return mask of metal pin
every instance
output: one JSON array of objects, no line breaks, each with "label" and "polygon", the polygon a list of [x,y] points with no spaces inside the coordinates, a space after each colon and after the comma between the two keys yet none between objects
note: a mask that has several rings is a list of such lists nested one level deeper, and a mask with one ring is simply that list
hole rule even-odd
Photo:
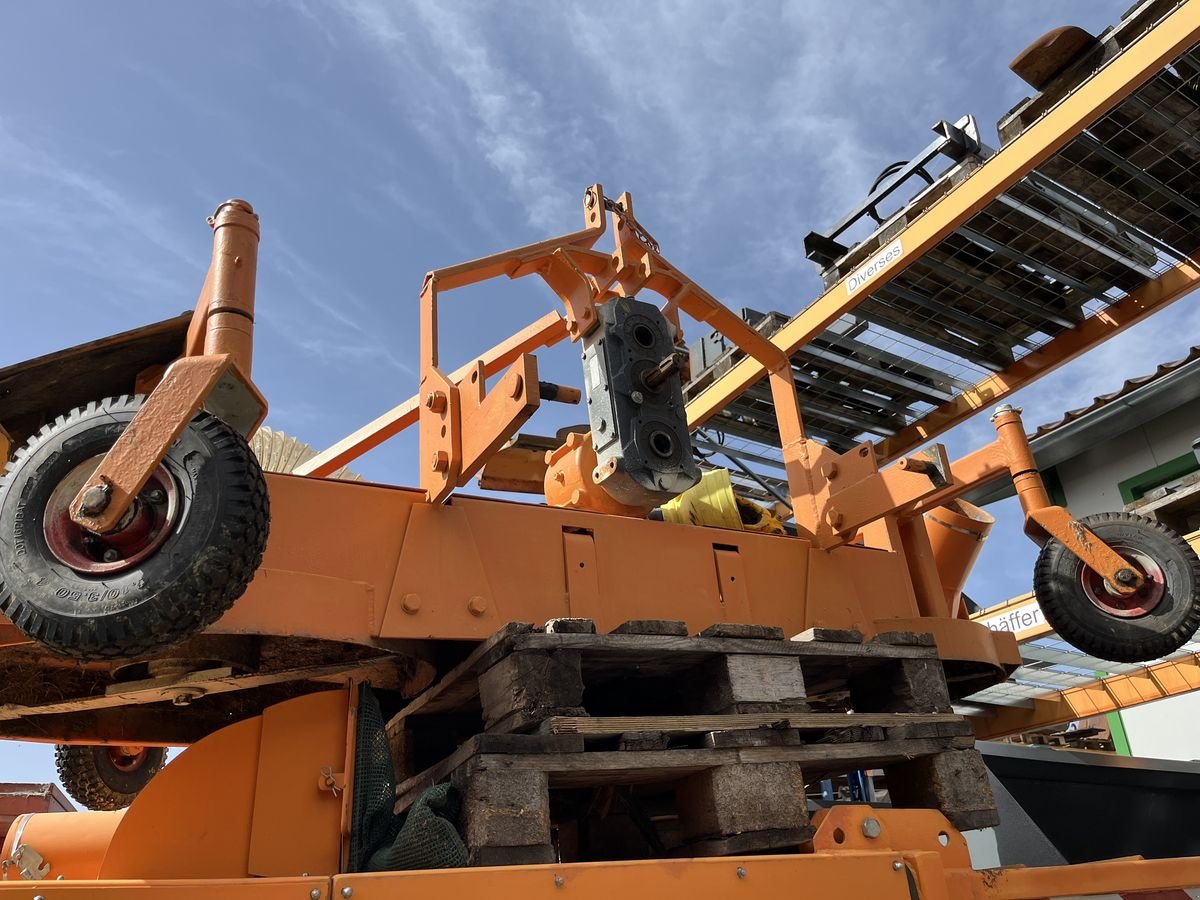
[{"label": "metal pin", "polygon": [[744,879],[747,875],[747,870],[741,866],[736,867],[736,874],[739,879]]}]

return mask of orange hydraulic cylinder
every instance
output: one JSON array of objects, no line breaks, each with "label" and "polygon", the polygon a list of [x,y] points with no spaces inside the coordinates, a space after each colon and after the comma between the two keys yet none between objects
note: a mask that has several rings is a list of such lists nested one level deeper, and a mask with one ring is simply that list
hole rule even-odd
[{"label": "orange hydraulic cylinder", "polygon": [[[98,879],[102,864],[114,834],[127,810],[113,811],[27,813],[14,820],[4,842],[0,858],[10,860],[18,846],[30,847],[39,854],[49,868],[42,878],[54,881],[61,877],[67,880]],[[19,880],[21,876],[11,866],[7,873],[8,880]]]},{"label": "orange hydraulic cylinder", "polygon": [[250,204],[243,200],[229,200],[220,205],[210,220],[214,231],[214,245],[210,275],[211,297],[207,322],[204,352],[210,355],[228,354],[242,373],[247,376],[251,373],[257,256],[259,240],[259,221]]},{"label": "orange hydraulic cylinder", "polygon": [[978,557],[984,542],[995,521],[994,517],[980,508],[961,499],[956,499],[925,514],[923,518],[935,561],[937,572],[949,611],[956,612],[963,587]]},{"label": "orange hydraulic cylinder", "polygon": [[1008,461],[1015,489],[1023,510],[1027,515],[1033,511],[1043,509],[1052,505],[1023,427],[1020,411],[1007,403],[997,408],[991,419]]}]

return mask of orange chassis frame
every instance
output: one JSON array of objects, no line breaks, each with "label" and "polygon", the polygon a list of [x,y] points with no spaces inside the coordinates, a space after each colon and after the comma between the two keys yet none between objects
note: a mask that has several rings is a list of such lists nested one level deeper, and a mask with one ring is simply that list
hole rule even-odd
[{"label": "orange chassis frame", "polygon": [[[973,870],[965,838],[937,810],[895,810],[842,804],[814,814],[815,835],[805,852],[787,855],[588,863],[345,874],[352,817],[357,690],[353,687],[288,700],[213,734],[187,749],[154,779],[128,809],[115,812],[35,814],[14,822],[0,855],[10,861],[19,842],[37,855],[25,862],[39,881],[6,867],[0,898],[59,900],[123,900],[150,895],[158,900],[202,900],[217,891],[228,900],[387,900],[398,895],[450,899],[486,894],[505,897],[601,899],[630,891],[671,900],[717,900],[750,890],[755,898],[792,897],[799,888],[811,896],[908,900],[1033,900],[1037,898],[1150,893],[1157,897],[1187,897],[1183,890],[1200,885],[1200,859],[1122,860],[1056,867]],[[197,852],[196,835],[205,835],[202,852]]]},{"label": "orange chassis frame", "polygon": [[[922,516],[985,480],[1013,475],[1033,532],[1087,541],[1065,511],[1049,505],[1014,409],[997,413],[998,441],[951,464],[940,446],[879,471],[870,443],[841,455],[806,440],[787,359],[669,264],[634,219],[628,194],[612,204],[595,184],[585,199],[585,231],[429,275],[422,293],[422,393],[309,464],[308,475],[323,475],[416,420],[421,424],[423,490],[283,475],[268,475],[274,523],[264,563],[248,592],[211,631],[306,636],[391,648],[431,639],[482,639],[506,622],[588,616],[606,630],[630,618],[678,618],[697,629],[718,621],[774,623],[794,634],[813,626],[932,632],[950,675],[972,684],[1000,679],[1019,662],[1014,639],[973,622],[941,582]],[[368,900],[408,889],[439,897],[475,891],[598,897],[631,887],[669,897],[716,898],[750,887],[759,895],[792,894],[797,884],[844,896],[991,900],[1175,890],[1200,885],[1200,860],[1125,860],[1069,867],[972,871],[964,840],[937,811],[840,807],[818,814],[811,852],[788,856],[579,864],[422,872],[341,875],[348,832],[356,688],[288,700],[198,741],[156,779],[126,813],[61,818],[59,866],[82,866],[66,880],[38,883],[38,897],[157,895],[191,900],[218,887],[229,896]],[[535,348],[585,333],[597,302],[643,289],[664,293],[669,317],[682,311],[723,330],[770,370],[799,535],[794,538],[676,525],[578,510],[459,497],[447,499],[537,408]],[[233,381],[233,395],[257,397],[248,378],[256,224],[246,204],[226,204],[213,222],[237,218],[232,234],[216,224],[214,264],[197,308],[186,356],[168,371],[150,397],[153,446],[163,448],[222,381],[175,374],[219,370]],[[449,377],[437,370],[436,293],[501,274],[517,277],[536,272],[547,280],[567,305],[567,318],[550,315]],[[109,485],[105,515],[118,511],[153,448],[109,454],[90,487]],[[613,214],[618,243],[612,256],[592,251],[606,206]],[[404,687],[419,692],[435,674],[428,664]],[[29,896],[28,882],[0,883],[0,895]],[[222,835],[197,856],[193,834]],[[232,348],[220,334],[223,316],[239,337]],[[1121,562],[1094,555],[1089,563],[1109,572]],[[266,404],[242,420],[252,432]],[[490,392],[484,380],[511,365]]]},{"label": "orange chassis frame", "polygon": [[[806,438],[789,358],[664,258],[652,237],[636,222],[629,194],[611,201],[595,183],[583,195],[583,230],[428,274],[421,293],[421,387],[420,394],[310,462],[300,474],[326,475],[415,421],[420,429],[421,490],[337,482],[315,477],[269,476],[274,525],[262,568],[248,591],[212,632],[309,636],[388,648],[417,639],[483,639],[506,622],[580,615],[609,628],[631,618],[677,618],[699,629],[718,621],[773,623],[794,634],[811,627],[856,628],[868,636],[893,629],[931,632],[954,677],[978,686],[1000,680],[1020,662],[1013,638],[968,621],[957,593],[944,588],[922,515],[986,481],[1009,474],[1015,479],[1034,540],[1056,537],[1123,591],[1136,589],[1141,577],[1045,494],[1016,411],[1006,408],[995,417],[999,440],[951,464],[940,444],[880,470],[871,442],[841,454]],[[664,314],[678,325],[680,310],[724,333],[768,370],[798,535],[791,539],[662,523],[577,510],[459,497],[447,501],[540,405],[534,348],[584,336],[596,324],[595,304],[644,290],[665,296]],[[78,496],[75,519],[92,528],[116,519],[183,427],[199,407],[235,413],[235,426],[249,435],[267,408],[250,379],[257,217],[245,201],[228,201],[213,215],[214,259],[197,305],[184,357],[167,369],[142,409]],[[564,303],[566,318],[551,313],[449,376],[438,368],[437,307],[439,293],[502,275],[515,278],[539,274]],[[613,252],[593,250],[612,216]],[[434,674],[424,663],[408,688],[418,691]],[[85,508],[100,490],[102,506]]]}]

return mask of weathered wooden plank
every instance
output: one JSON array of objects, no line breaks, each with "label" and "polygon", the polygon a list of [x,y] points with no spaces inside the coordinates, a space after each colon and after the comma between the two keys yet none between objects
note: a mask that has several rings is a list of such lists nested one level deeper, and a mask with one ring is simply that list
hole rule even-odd
[{"label": "weathered wooden plank", "polygon": [[512,637],[531,632],[534,628],[529,623],[508,623],[483,642],[465,659],[454,667],[428,689],[410,702],[388,722],[386,728],[389,735],[393,735],[403,727],[404,720],[412,715],[429,714],[457,709],[478,695],[478,685],[475,677],[481,662],[495,649]]},{"label": "weathered wooden plank", "polygon": [[638,635],[687,637],[689,633],[685,623],[678,620],[664,620],[648,619],[646,620],[628,620],[612,630],[611,634],[618,635]]},{"label": "weathered wooden plank", "polygon": [[725,837],[747,832],[800,829],[809,823],[804,779],[800,765],[794,761],[754,764],[739,763],[715,767],[684,779],[675,790],[685,839],[689,841]]},{"label": "weathered wooden plank", "polygon": [[558,651],[517,651],[505,657],[479,676],[478,681],[480,701],[487,729],[510,730],[539,722],[547,716],[576,710],[582,712],[583,683],[580,668],[580,655],[578,651],[562,650]]},{"label": "weathered wooden plank", "polygon": [[[547,773],[531,770],[515,772],[493,770],[487,761],[493,757],[482,756],[472,760],[454,774],[454,784],[463,794],[462,829],[471,865],[511,864],[514,852],[523,858],[530,854],[540,862],[553,861]],[[508,853],[484,852],[505,849]],[[526,848],[515,852],[510,848]]]},{"label": "weathered wooden plank", "polygon": [[694,696],[695,712],[702,713],[729,714],[763,712],[793,713],[807,711],[805,687],[799,660],[794,657],[739,654],[732,654],[711,659],[696,676],[697,690]]},{"label": "weathered wooden plank", "polygon": [[231,675],[228,668],[203,671],[169,679],[155,679],[130,686],[116,685],[105,694],[66,700],[35,706],[12,704],[0,705],[0,721],[64,713],[71,713],[162,702],[170,698],[171,691],[202,691],[206,696],[256,688],[295,681],[329,679],[353,673],[368,673],[380,666],[390,664],[390,657],[383,656],[377,658],[304,667],[244,675]]},{"label": "weathered wooden plank", "polygon": [[794,656],[817,662],[838,662],[855,660],[914,659],[936,659],[936,651],[934,647],[894,645],[878,642],[861,644],[816,640],[809,641],[797,640],[783,641],[655,635],[593,635],[529,633],[512,638],[511,650],[539,649],[543,650],[566,649],[580,650],[589,653],[613,653],[615,658],[636,659],[664,658],[670,654],[701,655],[744,654]]},{"label": "weathered wooden plank", "polygon": [[[893,728],[907,726],[949,724],[971,726],[959,715],[947,714],[869,713],[823,713],[804,712],[784,714],[769,713],[681,716],[623,716],[595,717],[557,716],[546,719],[543,730],[547,733],[557,735],[614,736],[629,732],[646,731],[674,734],[684,734],[759,728],[766,726],[803,730],[818,730],[847,727],[851,725],[869,725]],[[936,731],[928,734],[896,735],[900,737],[939,737]]]},{"label": "weathered wooden plank", "polygon": [[594,620],[586,618],[575,618],[563,617],[549,620],[545,624],[543,629],[544,633],[557,634],[571,633],[576,634],[596,634],[596,628]]},{"label": "weathered wooden plank", "polygon": [[785,636],[782,628],[775,626],[729,623],[716,623],[699,632],[699,637],[706,638],[725,638],[767,640],[783,640]]},{"label": "weathered wooden plank", "polygon": [[861,644],[863,640],[863,635],[860,631],[851,629],[837,629],[813,627],[791,638],[792,641],[808,643],[842,643]]},{"label": "weathered wooden plank", "polygon": [[969,830],[999,825],[999,817],[986,766],[980,753],[972,748],[948,751],[908,761],[897,761],[884,767],[892,802],[896,807],[940,809],[959,830]]}]

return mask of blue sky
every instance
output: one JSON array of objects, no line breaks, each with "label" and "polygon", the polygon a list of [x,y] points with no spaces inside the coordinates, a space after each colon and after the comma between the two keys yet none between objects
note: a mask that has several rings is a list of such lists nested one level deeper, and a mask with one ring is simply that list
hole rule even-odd
[{"label": "blue sky", "polygon": [[[991,144],[996,119],[1029,91],[1005,66],[1024,45],[1050,27],[1073,22],[1096,32],[1117,18],[1129,0],[1050,2],[634,3],[391,3],[384,0],[262,0],[258,2],[19,4],[0,13],[0,366],[172,315],[193,305],[212,246],[203,218],[226,196],[251,199],[263,218],[255,378],[273,404],[269,423],[322,447],[413,393],[416,385],[417,295],[424,271],[576,228],[582,189],[594,181],[635,194],[638,214],[671,259],[729,305],[796,311],[819,293],[819,281],[800,249],[804,233],[834,222],[866,189],[880,168],[925,146],[933,122],[973,112]],[[1181,304],[1023,394],[1030,427],[1187,351],[1200,322]],[[443,359],[453,367],[552,307],[553,299],[539,284],[518,281],[464,291],[444,302]],[[970,589],[983,601],[996,601],[1028,589],[1033,548],[1020,534],[1009,503]],[[405,435],[355,464],[369,479],[415,483],[415,436]],[[52,777],[49,748],[0,746],[0,780],[42,780]],[[956,453],[991,438],[985,418],[962,426],[947,442]],[[579,384],[573,352],[544,354],[543,372]]]}]

